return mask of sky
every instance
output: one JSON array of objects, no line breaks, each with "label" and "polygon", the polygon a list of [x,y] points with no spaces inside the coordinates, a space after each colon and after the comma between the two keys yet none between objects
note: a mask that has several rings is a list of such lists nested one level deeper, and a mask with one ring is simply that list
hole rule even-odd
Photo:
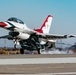
[{"label": "sky", "polygon": [[[5,21],[9,18],[12,17],[16,17],[24,21],[28,27],[32,28],[32,29],[36,28],[40,28],[40,27],[43,23],[45,19],[48,15],[52,15],[53,17],[52,25],[50,31],[51,34],[64,34],[62,35],[72,34],[76,35],[76,0],[0,0],[0,21]],[[76,38],[72,39],[63,40],[63,42],[69,43],[73,43],[76,42]],[[1,28],[0,29],[0,36],[3,35],[8,34],[8,31]],[[1,40],[0,46],[4,45],[3,44],[2,41],[4,40]],[[8,40],[7,42],[9,42]],[[9,43],[8,45],[10,45]]]}]

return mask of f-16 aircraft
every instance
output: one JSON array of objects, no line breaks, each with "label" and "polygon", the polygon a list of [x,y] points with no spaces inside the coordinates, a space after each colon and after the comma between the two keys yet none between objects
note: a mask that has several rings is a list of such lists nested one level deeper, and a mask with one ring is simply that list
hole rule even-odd
[{"label": "f-16 aircraft", "polygon": [[64,39],[68,38],[68,35],[61,35],[49,34],[50,29],[52,21],[53,16],[49,15],[48,15],[46,19],[42,25],[40,29],[32,29],[28,28],[26,24],[24,22],[17,18],[13,17],[9,18],[8,20],[4,22],[0,22],[0,27],[4,28],[5,29],[9,30],[9,31],[8,35],[2,36],[0,38],[6,38],[10,40],[13,40],[15,43],[15,48],[18,43],[19,43],[21,47],[20,52],[22,54],[24,54],[24,51],[25,49],[30,50],[37,50],[39,55],[40,53],[40,49],[43,47],[41,46],[48,47],[49,43],[51,44],[50,47],[52,47],[52,43],[55,42],[56,42],[57,39]]}]

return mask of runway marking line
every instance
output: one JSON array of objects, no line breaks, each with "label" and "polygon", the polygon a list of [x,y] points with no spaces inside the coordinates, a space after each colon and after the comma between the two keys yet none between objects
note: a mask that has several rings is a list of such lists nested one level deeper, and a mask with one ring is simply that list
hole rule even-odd
[{"label": "runway marking line", "polygon": [[76,72],[64,72],[62,73],[45,73],[41,74],[43,73],[37,74],[0,74],[1,75],[69,75],[67,74],[71,75],[69,74],[73,75],[71,74],[75,75],[74,74],[76,75]]},{"label": "runway marking line", "polygon": [[0,65],[7,65],[20,64],[47,64],[45,63],[50,64],[55,63],[53,64],[60,63],[76,63],[76,57],[66,57],[64,58],[20,58],[16,59],[18,58],[14,59],[16,58],[12,59],[0,59]]}]

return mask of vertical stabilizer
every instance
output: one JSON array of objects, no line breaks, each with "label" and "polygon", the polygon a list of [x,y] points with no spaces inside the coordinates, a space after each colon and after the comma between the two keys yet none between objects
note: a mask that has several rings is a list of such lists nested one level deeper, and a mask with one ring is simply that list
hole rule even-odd
[{"label": "vertical stabilizer", "polygon": [[52,21],[52,18],[54,18],[50,15],[48,15],[48,16],[44,22],[40,29],[33,29],[36,31],[40,33],[48,34],[49,33]]}]

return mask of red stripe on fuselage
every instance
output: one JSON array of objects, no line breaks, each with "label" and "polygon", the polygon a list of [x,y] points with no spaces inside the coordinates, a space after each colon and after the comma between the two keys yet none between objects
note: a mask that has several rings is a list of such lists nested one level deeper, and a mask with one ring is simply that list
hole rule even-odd
[{"label": "red stripe on fuselage", "polygon": [[33,29],[36,31],[40,33],[42,33],[44,32],[40,29]]}]

